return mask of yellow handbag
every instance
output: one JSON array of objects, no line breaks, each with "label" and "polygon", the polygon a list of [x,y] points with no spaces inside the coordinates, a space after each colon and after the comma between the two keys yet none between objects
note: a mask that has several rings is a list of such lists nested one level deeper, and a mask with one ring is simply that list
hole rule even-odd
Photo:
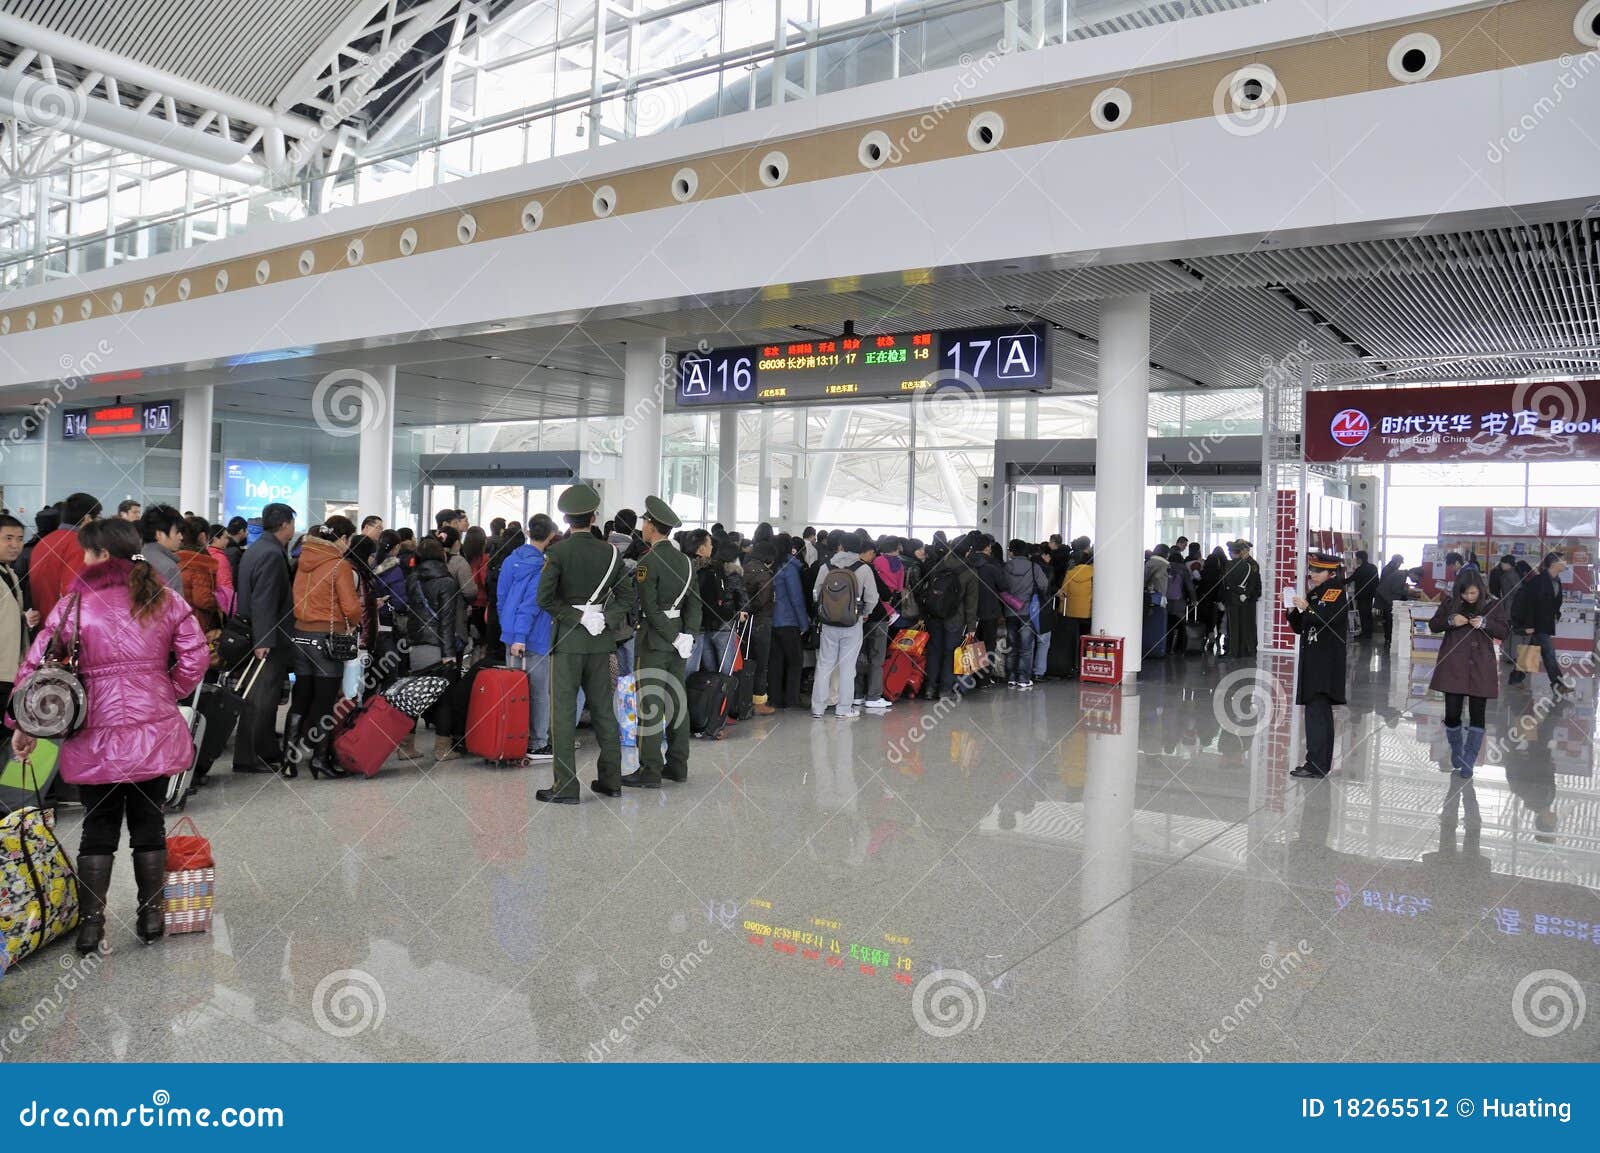
[{"label": "yellow handbag", "polygon": [[75,928],[79,918],[79,900],[75,876],[53,829],[53,813],[36,806],[17,809],[0,819],[0,931],[4,936],[4,949],[0,953],[0,973],[51,941]]},{"label": "yellow handbag", "polygon": [[1530,639],[1525,637],[1520,639],[1516,662],[1517,670],[1524,673],[1540,672],[1543,666],[1541,648]]}]

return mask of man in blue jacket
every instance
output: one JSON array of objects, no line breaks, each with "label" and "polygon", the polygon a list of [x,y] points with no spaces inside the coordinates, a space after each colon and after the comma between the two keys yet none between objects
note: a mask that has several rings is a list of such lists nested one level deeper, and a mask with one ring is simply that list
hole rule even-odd
[{"label": "man in blue jacket", "polygon": [[550,651],[554,618],[537,604],[537,593],[544,564],[544,551],[557,534],[553,520],[543,513],[530,518],[526,543],[510,553],[500,568],[496,593],[502,642],[506,645],[509,663],[521,662],[530,680],[530,722],[528,763],[552,761],[553,751],[550,740]]}]

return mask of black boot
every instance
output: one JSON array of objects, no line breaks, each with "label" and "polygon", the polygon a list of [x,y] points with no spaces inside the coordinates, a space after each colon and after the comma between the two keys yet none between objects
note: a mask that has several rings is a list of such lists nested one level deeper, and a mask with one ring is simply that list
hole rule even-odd
[{"label": "black boot", "polygon": [[132,855],[138,902],[136,931],[141,941],[148,944],[164,936],[164,884],[167,854],[164,847],[160,849],[135,851]]},{"label": "black boot", "polygon": [[76,873],[80,912],[79,928],[76,941],[77,950],[81,955],[96,952],[101,948],[104,936],[105,902],[113,867],[114,857],[110,854],[80,854],[77,860]]},{"label": "black boot", "polygon": [[304,718],[302,714],[290,713],[286,719],[283,743],[284,751],[282,775],[284,779],[295,779],[298,775],[298,766],[304,761],[309,760],[309,752],[302,741]]}]

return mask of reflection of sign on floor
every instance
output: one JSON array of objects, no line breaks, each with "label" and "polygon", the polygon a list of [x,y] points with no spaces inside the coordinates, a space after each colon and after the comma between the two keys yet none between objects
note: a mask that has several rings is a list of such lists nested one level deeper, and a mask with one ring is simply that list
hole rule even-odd
[{"label": "reflection of sign on floor", "polygon": [[[750,944],[814,965],[822,972],[849,971],[865,977],[888,977],[896,984],[910,987],[913,962],[908,953],[910,936],[884,932],[881,943],[849,940],[838,920],[814,915],[807,918],[801,928],[779,924],[770,914],[772,903],[753,898],[749,903],[751,913],[738,922]],[[723,918],[732,902],[708,901],[706,907],[709,920],[729,924]]]},{"label": "reflection of sign on floor", "polygon": [[1121,716],[1122,690],[1120,684],[1107,687],[1092,687],[1086,684],[1080,688],[1079,701],[1080,714],[1079,722],[1086,731],[1116,735],[1122,733]]}]

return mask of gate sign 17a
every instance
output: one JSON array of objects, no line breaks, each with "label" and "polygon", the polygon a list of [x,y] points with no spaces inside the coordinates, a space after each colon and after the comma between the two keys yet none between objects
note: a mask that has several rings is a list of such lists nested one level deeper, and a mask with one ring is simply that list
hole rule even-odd
[{"label": "gate sign 17a", "polygon": [[760,346],[700,350],[679,354],[675,392],[678,407],[820,402],[905,396],[957,386],[981,392],[1046,391],[1052,383],[1048,328],[1037,323],[992,328],[830,336],[808,336]]}]

